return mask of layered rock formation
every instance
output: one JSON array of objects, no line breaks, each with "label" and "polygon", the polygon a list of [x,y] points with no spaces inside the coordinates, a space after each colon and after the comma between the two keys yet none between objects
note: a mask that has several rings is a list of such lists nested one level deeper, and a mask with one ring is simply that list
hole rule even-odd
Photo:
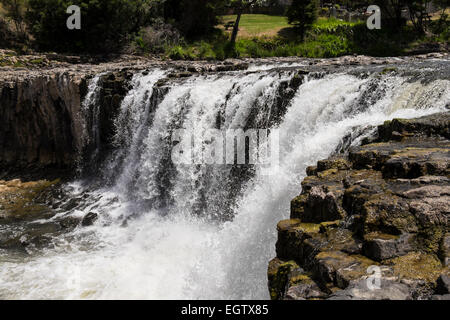
[{"label": "layered rock formation", "polygon": [[347,155],[338,155],[318,162],[316,166],[308,168],[306,177],[302,183],[302,193],[291,202],[291,219],[278,223],[277,257],[270,262],[268,273],[270,294],[273,299],[448,299],[448,287],[450,240],[448,217],[450,210],[450,112],[411,120],[393,120],[378,127],[378,136],[370,141],[366,139],[361,147],[351,148]]},{"label": "layered rock formation", "polygon": [[[172,73],[163,81],[172,81],[200,73],[239,71],[247,70],[250,63],[256,65],[280,65],[299,62],[299,58],[286,58],[231,60],[216,63],[206,62],[172,61],[153,60],[140,57],[122,56],[110,62],[97,63],[94,57],[76,57],[51,54],[41,55],[17,55],[14,51],[0,50],[0,177],[11,178],[7,173],[29,171],[33,169],[61,169],[71,171],[75,165],[81,150],[86,147],[85,152],[92,151],[93,145],[85,145],[85,132],[83,128],[90,128],[89,123],[83,123],[81,110],[89,79],[100,73],[105,73],[102,80],[102,89],[99,96],[101,140],[102,146],[107,149],[112,133],[112,120],[121,102],[128,89],[127,85],[133,73],[154,68],[172,69]],[[321,72],[340,67],[344,68],[353,65],[367,66],[406,63],[435,57],[442,58],[447,54],[430,54],[421,56],[402,58],[374,58],[362,56],[350,56],[331,59],[301,59],[305,66],[305,72],[317,71]],[[283,95],[293,94],[288,92],[291,86],[295,87],[299,85],[295,78],[291,84],[286,84]],[[287,108],[284,104],[280,109]]]},{"label": "layered rock formation", "polygon": [[127,92],[126,83],[131,78],[133,68],[144,68],[144,62],[138,62],[132,67],[132,61],[104,64],[96,66],[84,65],[61,66],[57,64],[55,68],[46,70],[10,70],[6,69],[0,73],[0,169],[1,175],[8,177],[15,172],[21,172],[20,177],[24,177],[28,173],[39,170],[55,170],[72,172],[81,150],[90,147],[85,145],[86,128],[89,127],[82,111],[82,102],[87,92],[88,81],[96,74],[105,72],[102,81],[102,86],[98,101],[101,117],[100,121],[102,133],[101,140],[106,141],[111,135],[112,120],[114,112],[120,105],[120,101]]},{"label": "layered rock formation", "polygon": [[31,81],[25,78],[22,82],[7,83],[0,86],[0,99],[1,103],[0,114],[0,163],[21,167],[34,163],[44,166],[54,165],[61,166],[69,164],[73,156],[73,149],[77,144],[75,132],[81,130],[73,120],[78,113],[80,106],[80,91],[79,84],[71,80],[66,74],[56,74],[50,77],[45,76],[36,78]]}]

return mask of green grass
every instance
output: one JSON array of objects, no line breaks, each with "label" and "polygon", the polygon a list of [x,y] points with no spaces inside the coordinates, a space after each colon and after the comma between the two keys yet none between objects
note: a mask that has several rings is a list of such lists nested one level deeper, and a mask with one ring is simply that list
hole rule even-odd
[{"label": "green grass", "polygon": [[[334,19],[320,18],[308,34],[305,42],[299,41],[295,28],[287,24],[286,17],[261,15],[257,15],[243,15],[240,26],[239,36],[234,50],[228,47],[229,33],[222,33],[214,39],[187,44],[170,48],[165,52],[170,59],[192,59],[219,60],[229,57],[245,58],[250,57],[255,58],[281,56],[326,57],[335,57],[351,53],[353,45],[347,36],[358,23],[350,23]],[[233,20],[234,16],[225,16],[222,21],[226,22]]]},{"label": "green grass", "polygon": [[[417,34],[410,25],[403,29],[395,32],[386,28],[379,30],[369,30],[364,21],[354,22],[347,22],[336,19],[320,18],[307,33],[303,42],[301,40],[296,29],[289,25],[285,17],[278,16],[258,15],[243,15],[241,21],[239,35],[234,48],[230,47],[229,39],[231,30],[224,32],[224,27],[212,36],[200,41],[191,42],[165,48],[165,57],[182,60],[222,60],[228,58],[250,58],[296,56],[314,58],[329,58],[352,54],[358,54],[374,56],[393,56],[406,54],[419,45],[434,42],[448,42],[449,34],[448,21],[438,28],[434,26],[433,36]],[[221,19],[223,24],[234,20],[236,16],[225,16]]]},{"label": "green grass", "polygon": [[[238,39],[247,39],[263,37],[276,37],[286,33],[292,32],[293,28],[289,25],[286,17],[282,16],[275,16],[259,14],[245,14],[241,16],[241,21],[239,25],[239,29]],[[356,26],[359,22],[347,22],[332,18],[331,19],[320,17],[313,27],[313,30],[317,32],[332,32],[339,28]],[[236,18],[236,15],[221,16],[222,25],[225,25],[229,22],[235,22]],[[227,33],[231,33],[231,29],[229,29]]]},{"label": "green grass", "polygon": [[[239,25],[240,29],[239,34],[239,38],[247,38],[265,36],[275,36],[281,29],[291,27],[288,23],[287,18],[283,16],[276,16],[260,14],[244,14],[241,18],[240,24]],[[221,16],[223,24],[230,22],[235,22],[236,18],[236,15]]]}]

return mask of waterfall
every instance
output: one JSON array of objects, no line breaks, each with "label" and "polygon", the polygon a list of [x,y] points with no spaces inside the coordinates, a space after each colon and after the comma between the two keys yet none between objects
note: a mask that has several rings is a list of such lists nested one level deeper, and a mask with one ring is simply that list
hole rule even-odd
[{"label": "waterfall", "polygon": [[[135,74],[115,122],[114,150],[99,174],[104,184],[91,186],[87,180],[74,181],[66,186],[74,198],[83,198],[83,204],[68,212],[59,212],[53,219],[65,216],[81,217],[90,212],[99,213],[99,219],[93,226],[76,228],[73,232],[55,238],[52,247],[25,258],[0,258],[0,298],[147,299],[269,299],[266,276],[268,261],[275,256],[276,223],[289,216],[290,200],[300,193],[306,167],[332,154],[347,135],[362,127],[372,127],[395,117],[411,118],[447,110],[450,99],[450,81],[446,79],[423,80],[428,75],[425,68],[413,76],[406,74],[386,74],[370,71],[307,75],[295,87],[298,66],[278,68],[255,66],[248,71],[199,75],[166,83],[162,89],[157,82],[171,71],[158,69]],[[254,166],[181,164],[172,162],[173,134],[179,127],[190,133],[179,143],[189,143],[191,138],[200,138],[211,128],[226,130],[256,128],[279,132],[279,164],[264,174]],[[95,92],[102,83],[96,77],[92,82],[84,105],[95,104]],[[193,152],[201,152],[202,145],[195,145]]]},{"label": "waterfall", "polygon": [[82,139],[82,145],[89,151],[88,159],[83,159],[83,150],[80,150],[80,156],[78,160],[78,170],[80,173],[85,162],[92,163],[93,160],[97,158],[99,151],[100,142],[99,125],[99,115],[100,111],[99,100],[98,102],[101,89],[101,79],[104,74],[100,73],[90,80],[88,87],[88,91],[82,103],[81,110],[81,117],[85,120],[81,122],[83,126]]}]

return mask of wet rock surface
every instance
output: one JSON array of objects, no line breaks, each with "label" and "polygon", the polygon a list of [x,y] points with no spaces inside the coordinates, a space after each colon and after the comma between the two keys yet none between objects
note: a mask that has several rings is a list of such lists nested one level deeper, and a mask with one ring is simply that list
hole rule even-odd
[{"label": "wet rock surface", "polygon": [[41,181],[25,182],[17,179],[10,181],[0,181],[0,249],[21,252],[26,254],[35,249],[39,249],[50,246],[52,237],[61,231],[61,226],[48,220],[55,215],[52,209],[45,200],[49,195],[60,183],[58,180],[52,181],[43,180]]},{"label": "wet rock surface", "polygon": [[[302,193],[291,202],[291,219],[278,223],[277,258],[271,262],[269,269],[269,288],[273,299],[317,299],[398,300],[421,299],[446,300],[449,293],[449,229],[448,218],[450,211],[450,143],[449,139],[450,111],[417,119],[389,121],[378,127],[376,136],[363,142],[363,146],[351,148],[347,154],[333,156],[306,170],[308,175],[302,183]],[[309,279],[307,283],[291,281],[300,270]],[[375,277],[374,270],[379,272]]]},{"label": "wet rock surface", "polygon": [[98,218],[98,214],[94,212],[89,212],[83,219],[81,222],[81,225],[84,226],[90,226],[94,224],[94,223]]},{"label": "wet rock surface", "polygon": [[68,195],[72,192],[59,180],[50,181],[44,180],[23,182],[19,179],[8,181],[0,180],[0,251],[5,250],[11,253],[17,253],[23,256],[31,255],[55,247],[59,236],[69,236],[75,228],[92,226],[98,219],[99,215],[95,212],[90,212],[85,216],[79,216],[78,212],[82,212],[85,208],[90,196],[87,192],[80,198],[72,198]]}]

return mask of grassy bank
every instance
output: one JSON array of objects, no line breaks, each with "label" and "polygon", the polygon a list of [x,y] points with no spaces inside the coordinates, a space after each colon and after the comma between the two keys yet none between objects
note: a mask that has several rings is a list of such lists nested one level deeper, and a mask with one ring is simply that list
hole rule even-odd
[{"label": "grassy bank", "polygon": [[387,28],[379,30],[369,30],[364,22],[347,22],[335,19],[320,18],[308,33],[304,42],[300,41],[296,29],[288,25],[285,17],[260,15],[243,15],[240,27],[240,33],[235,48],[231,48],[227,45],[230,31],[223,26],[234,20],[234,16],[222,16],[223,25],[214,37],[209,39],[166,48],[165,56],[174,59],[192,59],[220,60],[230,57],[246,58],[298,56],[316,58],[328,58],[351,54],[361,54],[375,56],[387,56],[404,55],[417,52],[421,48],[448,43],[449,37],[448,28],[444,28],[441,32],[431,35],[421,35],[414,32],[412,26],[407,26],[400,32],[393,32]]},{"label": "grassy bank", "polygon": [[[384,26],[381,30],[368,30],[365,21],[351,22],[321,17],[306,35],[305,40],[301,41],[297,30],[288,24],[287,18],[283,16],[256,14],[244,14],[241,19],[239,32],[235,47],[230,46],[229,41],[232,28],[236,15],[219,16],[220,23],[212,34],[204,35],[198,40],[186,41],[178,31],[166,24],[161,27],[154,26],[141,29],[138,33],[132,33],[127,36],[128,45],[123,52],[141,55],[150,55],[179,60],[222,60],[228,58],[255,58],[297,56],[315,58],[328,58],[352,54],[361,54],[375,56],[392,56],[437,51],[448,48],[450,24],[448,19],[442,23],[439,19],[440,15],[434,16],[426,34],[417,34],[410,23],[400,31],[393,31]],[[33,51],[27,48],[35,48],[30,36],[26,36],[26,41],[19,41],[11,31],[13,29],[10,21],[6,20],[0,5],[0,47],[13,49],[19,54]]]},{"label": "grassy bank", "polygon": [[[283,16],[278,16],[259,14],[244,14],[241,18],[240,26],[239,30],[238,39],[244,39],[258,37],[273,37],[277,35],[283,29],[292,27],[288,23],[287,18]],[[225,26],[229,23],[234,23],[236,19],[236,15],[227,15],[221,17],[221,24],[220,29],[225,31],[227,34],[231,34],[231,27],[226,30]]]}]

